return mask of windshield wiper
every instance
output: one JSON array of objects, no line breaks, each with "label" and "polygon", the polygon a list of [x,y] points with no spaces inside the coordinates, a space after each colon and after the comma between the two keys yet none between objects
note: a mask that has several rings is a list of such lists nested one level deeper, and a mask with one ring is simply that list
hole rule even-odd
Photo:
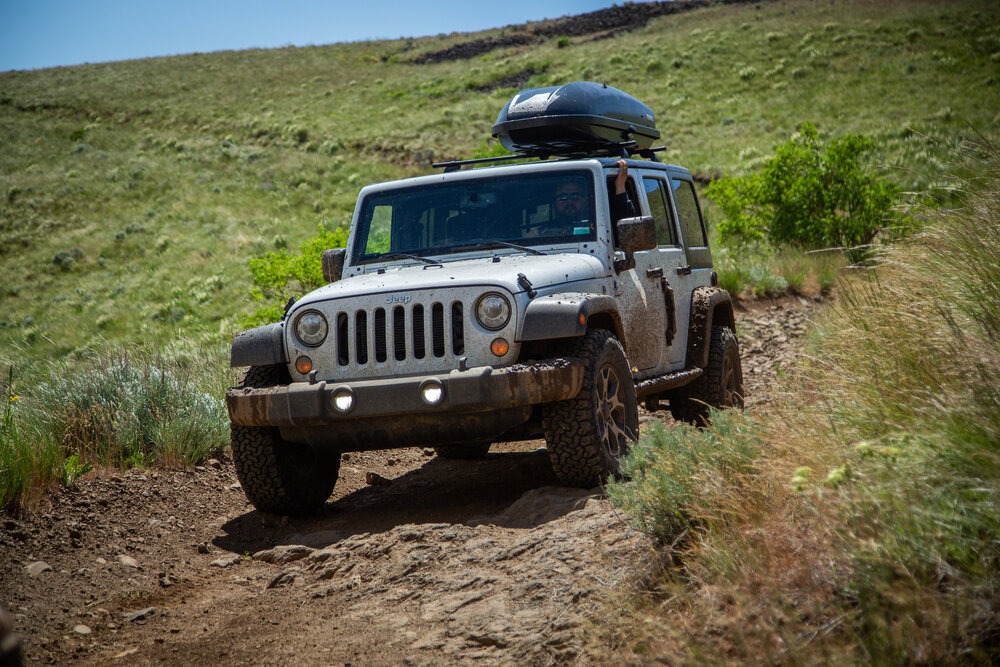
[{"label": "windshield wiper", "polygon": [[472,250],[483,249],[492,249],[504,247],[514,249],[534,255],[546,255],[547,253],[530,247],[500,240],[486,241],[480,243],[470,244],[466,246],[460,246],[452,248],[452,251]]},{"label": "windshield wiper", "polygon": [[441,262],[416,255],[402,252],[393,252],[379,255],[378,260],[410,259],[422,262],[430,265],[439,266],[443,266]]}]

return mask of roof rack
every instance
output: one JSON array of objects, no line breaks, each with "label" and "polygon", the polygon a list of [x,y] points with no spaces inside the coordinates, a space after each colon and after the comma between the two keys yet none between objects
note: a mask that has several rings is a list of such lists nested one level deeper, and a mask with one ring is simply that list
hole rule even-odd
[{"label": "roof rack", "polygon": [[431,164],[433,168],[443,168],[445,173],[458,171],[467,166],[489,164],[535,158],[545,161],[551,157],[570,158],[616,157],[627,158],[637,155],[651,161],[659,161],[655,153],[667,150],[665,146],[646,148],[639,148],[635,141],[616,143],[603,143],[598,145],[554,147],[550,150],[537,150],[525,151],[509,155],[440,162]]}]

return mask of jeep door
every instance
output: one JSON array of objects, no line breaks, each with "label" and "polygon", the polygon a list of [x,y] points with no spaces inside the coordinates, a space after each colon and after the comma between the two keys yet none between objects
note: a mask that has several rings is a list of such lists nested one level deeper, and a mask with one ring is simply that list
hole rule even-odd
[{"label": "jeep door", "polygon": [[645,284],[650,302],[657,300],[661,301],[664,314],[664,324],[660,334],[664,342],[659,365],[661,370],[681,370],[686,362],[687,324],[689,316],[692,286],[692,271],[684,245],[674,202],[672,176],[663,170],[641,169],[635,171],[641,183],[643,214],[652,216],[656,224],[657,247],[649,251],[636,254],[636,271],[649,278]]},{"label": "jeep door", "polygon": [[676,365],[686,365],[686,351],[692,292],[698,287],[711,284],[713,267],[706,229],[697,198],[693,181],[688,173],[673,172],[669,174],[672,211],[681,234],[681,243],[686,261],[676,267],[672,281],[675,287],[678,322],[684,323],[671,351],[671,361]]}]

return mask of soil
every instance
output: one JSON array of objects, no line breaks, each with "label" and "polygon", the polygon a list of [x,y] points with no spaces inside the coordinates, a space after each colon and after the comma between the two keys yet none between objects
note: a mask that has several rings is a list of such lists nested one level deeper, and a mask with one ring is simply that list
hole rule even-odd
[{"label": "soil", "polygon": [[[44,506],[26,518],[0,514],[0,605],[10,610],[28,664],[297,664],[306,665],[413,664],[587,664],[582,633],[602,591],[637,573],[655,546],[647,536],[632,529],[600,491],[557,487],[541,440],[496,446],[484,460],[446,460],[423,448],[346,454],[336,489],[321,513],[292,520],[258,512],[246,501],[228,459],[187,470],[149,469],[93,474],[53,493]],[[772,303],[754,301],[738,309],[738,325],[750,409],[760,409],[779,368],[791,365],[799,354],[814,301],[795,297]],[[640,421],[671,419],[663,412],[640,414]]]}]

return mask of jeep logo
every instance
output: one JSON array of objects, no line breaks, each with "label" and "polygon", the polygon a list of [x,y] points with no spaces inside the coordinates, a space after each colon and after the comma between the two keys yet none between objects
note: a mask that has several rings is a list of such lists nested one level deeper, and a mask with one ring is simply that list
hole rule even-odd
[{"label": "jeep logo", "polygon": [[409,295],[389,295],[386,299],[385,303],[388,304],[408,304],[413,298]]}]

